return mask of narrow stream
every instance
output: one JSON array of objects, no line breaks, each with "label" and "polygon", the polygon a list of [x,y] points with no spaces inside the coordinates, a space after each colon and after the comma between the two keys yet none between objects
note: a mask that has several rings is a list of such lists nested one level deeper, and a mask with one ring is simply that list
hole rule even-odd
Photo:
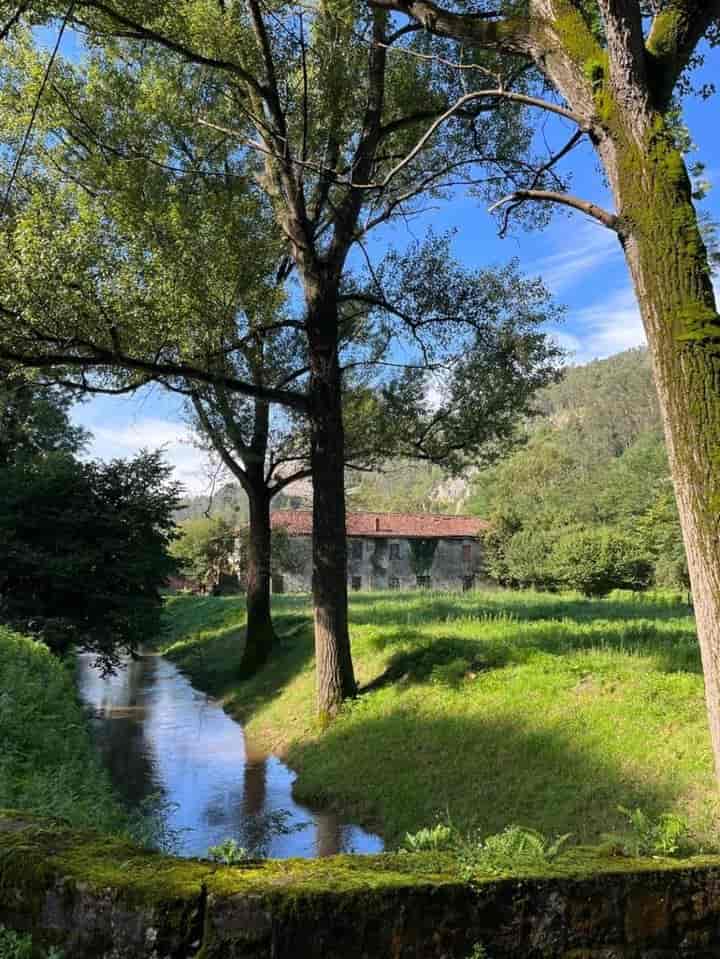
[{"label": "narrow stream", "polygon": [[369,853],[382,851],[382,839],[327,812],[318,812],[301,805],[292,799],[293,772],[277,758],[254,748],[245,738],[242,727],[227,715],[218,703],[194,689],[173,663],[158,655],[144,655],[106,679],[92,665],[92,655],[78,656],[78,688],[84,703],[92,709],[94,738],[119,794],[131,807],[159,792],[167,804],[167,825],[178,837],[175,853],[184,856],[206,856],[209,847],[231,838],[254,855],[280,858],[328,856],[339,852]]}]

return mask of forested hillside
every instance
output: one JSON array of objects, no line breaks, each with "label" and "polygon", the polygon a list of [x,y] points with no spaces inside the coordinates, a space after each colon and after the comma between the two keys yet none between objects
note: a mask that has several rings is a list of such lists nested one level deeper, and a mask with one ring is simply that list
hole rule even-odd
[{"label": "forested hillside", "polygon": [[463,478],[452,478],[437,466],[402,463],[389,464],[383,473],[348,476],[348,498],[352,508],[475,513],[491,520],[494,528],[487,541],[491,577],[504,584],[541,586],[568,585],[567,568],[587,561],[589,555],[615,567],[611,581],[631,586],[658,585],[686,585],[685,560],[648,352],[644,349],[635,349],[568,370],[562,380],[537,395],[537,416],[526,424],[519,448],[487,469],[468,468]]},{"label": "forested hillside", "polygon": [[[660,585],[684,585],[686,581],[684,557],[659,414],[647,351],[637,348],[607,359],[569,370],[562,381],[540,395],[538,418],[528,425],[527,442],[507,458],[473,477],[466,508],[493,520],[493,531],[488,544],[491,575],[501,582],[550,586],[557,578],[557,565],[579,560],[592,544],[611,539],[614,551],[651,565],[651,580]],[[578,545],[580,533],[586,538]]]}]

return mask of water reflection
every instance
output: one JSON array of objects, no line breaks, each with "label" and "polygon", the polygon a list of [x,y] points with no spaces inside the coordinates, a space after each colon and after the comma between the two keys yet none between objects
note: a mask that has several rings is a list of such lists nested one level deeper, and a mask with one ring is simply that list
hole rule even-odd
[{"label": "water reflection", "polygon": [[170,804],[167,826],[179,835],[179,854],[187,856],[206,855],[208,847],[231,837],[254,854],[281,858],[325,856],[344,851],[375,852],[382,850],[381,839],[341,820],[331,813],[315,812],[293,801],[291,792],[294,775],[279,759],[261,752],[245,741],[242,727],[230,718],[215,701],[196,691],[172,663],[159,656],[144,655],[111,677],[103,678],[92,665],[92,656],[79,656],[78,683],[81,697],[93,710],[93,726],[96,742],[118,792],[132,806],[160,790]]}]

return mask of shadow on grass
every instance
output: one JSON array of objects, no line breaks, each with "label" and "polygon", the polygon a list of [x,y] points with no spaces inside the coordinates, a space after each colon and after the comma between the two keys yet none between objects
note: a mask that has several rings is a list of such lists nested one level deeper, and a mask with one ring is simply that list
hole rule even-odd
[{"label": "shadow on grass", "polygon": [[550,622],[534,624],[533,628],[523,631],[520,624],[501,631],[507,635],[478,638],[448,635],[434,635],[415,630],[402,630],[371,641],[376,648],[383,649],[396,645],[405,646],[391,656],[384,671],[360,691],[367,692],[401,680],[405,682],[426,682],[434,676],[451,684],[458,682],[468,673],[526,663],[539,654],[566,656],[581,652],[616,652],[652,658],[657,669],[664,673],[687,672],[702,674],[702,667],[696,633],[691,624],[657,625],[646,621],[623,624],[602,621],[593,624],[592,629],[582,631]]},{"label": "shadow on grass", "polygon": [[353,593],[350,598],[351,620],[358,625],[384,625],[401,623],[408,620],[414,625],[421,621],[448,621],[470,618],[476,619],[506,617],[522,622],[533,622],[545,620],[557,621],[568,620],[584,624],[599,619],[631,621],[641,619],[669,620],[692,616],[692,609],[677,596],[673,595],[665,597],[654,594],[629,594],[627,599],[613,596],[603,599],[585,599],[581,597],[524,591],[478,589],[470,592],[438,593],[423,591],[372,593]]},{"label": "shadow on grass", "polygon": [[583,651],[608,651],[653,658],[658,671],[702,673],[694,620],[686,606],[667,600],[637,599],[595,601],[530,594],[526,603],[522,594],[495,593],[484,604],[479,590],[470,601],[466,596],[426,596],[423,603],[415,594],[387,597],[376,595],[373,603],[360,603],[359,610],[352,609],[352,625],[388,626],[387,631],[371,637],[370,642],[378,650],[404,646],[392,656],[384,673],[365,688],[370,690],[398,680],[425,681],[437,670],[449,669],[448,677],[526,662],[539,653],[564,656]]},{"label": "shadow on grass", "polygon": [[280,695],[282,691],[307,665],[314,653],[312,631],[307,611],[307,600],[303,597],[285,597],[272,611],[277,640],[270,659],[256,675],[248,679],[240,679],[239,668],[245,639],[244,596],[227,597],[176,597],[168,605],[166,618],[167,628],[163,642],[164,651],[188,676],[194,686],[220,699],[239,693],[238,708],[243,716],[248,716],[257,708]]},{"label": "shadow on grass", "polygon": [[623,822],[616,806],[637,807],[656,815],[671,808],[677,796],[671,769],[652,782],[629,781],[627,774],[558,730],[526,728],[512,721],[451,716],[429,719],[412,711],[397,710],[388,715],[366,716],[361,711],[326,731],[320,739],[292,744],[288,757],[290,765],[301,772],[294,791],[299,800],[339,806],[345,815],[367,827],[379,829],[391,846],[405,835],[447,816],[462,833],[479,828],[484,834],[495,833],[514,822],[553,835],[571,832],[576,842],[597,842],[602,834],[618,830]]}]

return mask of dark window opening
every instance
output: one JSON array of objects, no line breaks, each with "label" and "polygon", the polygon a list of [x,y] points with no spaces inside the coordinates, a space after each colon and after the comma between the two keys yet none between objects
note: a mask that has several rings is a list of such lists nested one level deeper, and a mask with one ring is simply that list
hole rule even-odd
[{"label": "dark window opening", "polygon": [[272,577],[272,592],[278,594],[284,593],[284,579],[282,575],[278,574],[274,574]]},{"label": "dark window opening", "polygon": [[353,576],[351,582],[351,587],[353,591],[357,591],[361,590],[362,586],[362,577],[358,576]]},{"label": "dark window opening", "polygon": [[389,578],[388,583],[389,589],[394,589],[396,590],[400,588],[400,581],[398,577],[393,576]]},{"label": "dark window opening", "polygon": [[389,549],[389,559],[400,559],[400,543],[391,543]]},{"label": "dark window opening", "polygon": [[356,540],[351,542],[351,559],[361,559],[363,552],[363,544],[361,540]]},{"label": "dark window opening", "polygon": [[464,562],[470,562],[472,557],[472,548],[471,544],[463,544],[462,549],[462,558]]},{"label": "dark window opening", "polygon": [[462,585],[463,591],[468,591],[473,589],[475,584],[475,577],[472,575],[463,577]]},{"label": "dark window opening", "polygon": [[421,588],[430,588],[431,584],[431,577],[426,575],[417,575],[417,586]]}]

